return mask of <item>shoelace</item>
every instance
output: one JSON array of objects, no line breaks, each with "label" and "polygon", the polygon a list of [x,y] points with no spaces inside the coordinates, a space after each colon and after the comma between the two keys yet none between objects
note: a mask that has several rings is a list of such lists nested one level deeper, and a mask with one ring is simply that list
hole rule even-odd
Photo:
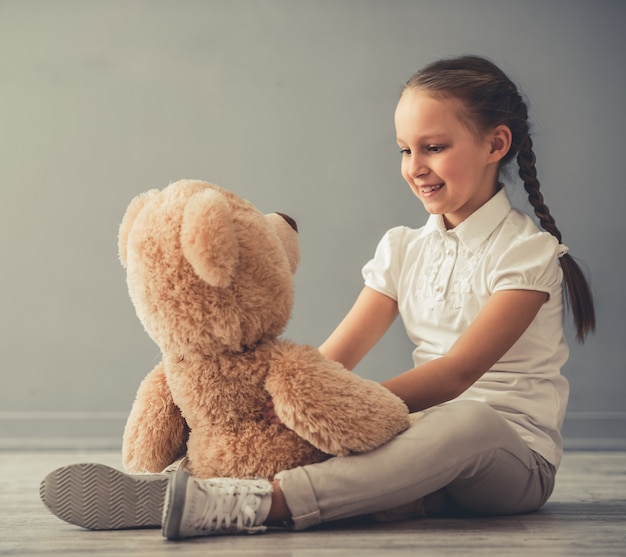
[{"label": "shoelace", "polygon": [[250,493],[250,487],[243,485],[213,485],[209,489],[200,483],[197,487],[205,494],[204,507],[192,527],[198,531],[215,531],[219,530],[240,532],[245,528],[253,527],[256,516],[255,512],[258,505],[258,498],[255,493]]}]

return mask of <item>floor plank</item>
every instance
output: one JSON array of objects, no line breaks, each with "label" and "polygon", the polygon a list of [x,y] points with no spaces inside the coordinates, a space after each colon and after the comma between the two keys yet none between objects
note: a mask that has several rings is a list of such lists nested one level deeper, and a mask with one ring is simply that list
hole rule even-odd
[{"label": "floor plank", "polygon": [[0,555],[31,556],[77,556],[88,555],[98,557],[132,555],[136,557],[208,555],[218,557],[354,557],[455,556],[497,555],[502,556],[626,556],[626,452],[566,452],[553,497],[540,512],[514,517],[461,519],[457,518],[419,520],[390,524],[345,524],[328,526],[304,532],[271,531],[263,535],[206,538],[173,543],[165,541],[158,530],[92,532],[68,525],[47,512],[38,497],[38,484],[46,473],[62,465],[78,462],[99,462],[121,468],[119,452],[0,452]]}]

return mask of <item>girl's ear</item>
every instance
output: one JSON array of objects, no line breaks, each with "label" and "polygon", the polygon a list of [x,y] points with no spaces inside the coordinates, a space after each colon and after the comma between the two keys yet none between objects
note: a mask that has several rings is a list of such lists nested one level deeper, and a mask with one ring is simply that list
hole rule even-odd
[{"label": "girl's ear", "polygon": [[512,140],[512,134],[510,128],[505,125],[499,125],[490,133],[490,156],[492,163],[501,160],[508,152],[511,146]]}]

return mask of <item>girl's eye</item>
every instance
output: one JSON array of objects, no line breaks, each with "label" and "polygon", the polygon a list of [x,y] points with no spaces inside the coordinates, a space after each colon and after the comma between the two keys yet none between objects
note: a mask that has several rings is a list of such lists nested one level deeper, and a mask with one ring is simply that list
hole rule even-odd
[{"label": "girl's eye", "polygon": [[442,145],[428,145],[427,147],[427,151],[431,153],[439,153],[443,151],[444,150],[444,146]]},{"label": "girl's eye", "polygon": [[402,148],[401,150],[400,148],[400,152],[403,156],[407,155],[410,155],[411,152],[410,149],[406,148]]}]

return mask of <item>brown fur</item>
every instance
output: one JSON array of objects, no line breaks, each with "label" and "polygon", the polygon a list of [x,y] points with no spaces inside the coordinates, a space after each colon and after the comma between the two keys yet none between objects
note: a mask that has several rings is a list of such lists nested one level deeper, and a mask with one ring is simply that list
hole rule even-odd
[{"label": "brown fur", "polygon": [[[162,351],[162,361],[149,373],[140,386],[124,431],[123,462],[131,472],[158,472],[185,453],[189,457],[191,469],[196,476],[272,477],[276,472],[329,457],[373,450],[408,427],[408,412],[403,402],[377,383],[360,378],[322,356],[314,347],[299,345],[280,338],[290,316],[294,296],[293,276],[299,260],[297,233],[279,214],[263,215],[249,203],[226,190],[204,182],[186,180],[138,196],[130,203],[120,228],[119,256],[127,271],[129,293],[142,324]],[[285,425],[270,425],[260,414],[271,396],[277,415]]]}]

